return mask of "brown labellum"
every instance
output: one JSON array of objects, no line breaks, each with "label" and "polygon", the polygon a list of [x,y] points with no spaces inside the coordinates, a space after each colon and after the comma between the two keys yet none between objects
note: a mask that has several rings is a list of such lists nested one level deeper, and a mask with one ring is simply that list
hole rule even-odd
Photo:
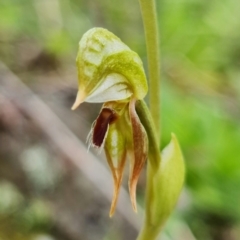
[{"label": "brown labellum", "polygon": [[92,136],[92,144],[97,147],[102,147],[103,144],[108,131],[109,125],[110,124],[114,122],[117,118],[117,115],[114,110],[113,110],[109,108],[103,108],[100,113],[98,117],[95,122],[93,129]]}]

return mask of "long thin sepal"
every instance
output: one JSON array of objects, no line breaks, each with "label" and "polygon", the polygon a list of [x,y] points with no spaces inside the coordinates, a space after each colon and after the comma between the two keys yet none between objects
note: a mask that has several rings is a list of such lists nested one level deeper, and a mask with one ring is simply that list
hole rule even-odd
[{"label": "long thin sepal", "polygon": [[142,169],[147,158],[148,148],[148,140],[146,132],[136,112],[135,107],[135,100],[131,100],[129,106],[129,112],[132,129],[133,147],[133,156],[130,163],[131,167],[130,169],[129,186],[130,197],[134,211],[137,211],[136,202],[136,187],[139,176]]},{"label": "long thin sepal", "polygon": [[121,132],[117,130],[119,126],[118,125],[120,124],[117,123],[115,124],[110,125],[107,138],[105,144],[105,152],[109,166],[111,170],[114,182],[114,191],[111,206],[109,215],[112,217],[114,213],[116,206],[118,198],[120,188],[122,180],[123,173],[126,160],[126,152],[125,139]]}]

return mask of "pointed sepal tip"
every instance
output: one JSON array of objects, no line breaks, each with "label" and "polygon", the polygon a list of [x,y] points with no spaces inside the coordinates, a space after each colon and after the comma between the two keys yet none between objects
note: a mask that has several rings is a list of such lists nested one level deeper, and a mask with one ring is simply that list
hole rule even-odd
[{"label": "pointed sepal tip", "polygon": [[76,99],[72,107],[71,106],[71,110],[75,110],[80,104],[84,102],[85,97],[85,93],[84,92],[79,90],[77,94]]}]

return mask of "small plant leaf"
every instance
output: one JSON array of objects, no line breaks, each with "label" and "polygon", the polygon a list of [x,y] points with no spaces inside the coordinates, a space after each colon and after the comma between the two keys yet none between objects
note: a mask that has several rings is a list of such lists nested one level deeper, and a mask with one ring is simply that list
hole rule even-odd
[{"label": "small plant leaf", "polygon": [[170,143],[166,146],[162,152],[162,156],[158,171],[154,179],[154,192],[155,204],[151,207],[155,207],[152,209],[153,213],[153,221],[159,223],[157,224],[162,225],[166,220],[175,206],[178,199],[184,182],[185,172],[185,168],[183,156],[176,136],[172,133],[172,138]]},{"label": "small plant leaf", "polygon": [[184,181],[185,172],[185,168],[183,156],[176,136],[172,133],[172,138],[170,143],[166,146],[162,152],[161,161],[157,169],[153,168],[149,163],[148,168],[148,190],[146,202],[146,216],[145,223],[144,227],[141,232],[138,239],[146,239],[144,238],[140,238],[144,235],[149,234],[154,237],[148,239],[155,239],[169,216],[174,208],[176,204],[180,194]]}]

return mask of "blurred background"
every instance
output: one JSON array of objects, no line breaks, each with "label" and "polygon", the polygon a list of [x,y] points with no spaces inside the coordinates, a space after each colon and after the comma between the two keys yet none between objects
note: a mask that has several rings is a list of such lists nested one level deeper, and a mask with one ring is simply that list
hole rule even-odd
[{"label": "blurred background", "polygon": [[[146,53],[142,23],[138,1],[120,0],[0,0],[0,240],[100,240],[130,240],[135,239],[143,217],[141,213],[137,215],[131,213],[128,196],[125,191],[122,192],[117,211],[111,220],[108,216],[112,187],[112,180],[103,154],[98,155],[87,154],[85,140],[93,122],[97,115],[101,105],[84,104],[73,113],[70,109],[77,91],[77,75],[75,63],[79,40],[85,31],[95,26],[107,28],[121,38],[130,48],[139,53],[146,67]],[[240,240],[240,35],[239,0],[170,0],[158,0],[157,5],[161,40],[162,82],[162,146],[169,142],[171,132],[177,133],[186,161],[187,172],[185,187],[176,209],[167,223],[161,240]],[[138,203],[144,208],[145,172],[142,172],[138,187]],[[127,179],[123,184],[127,190]]]}]

